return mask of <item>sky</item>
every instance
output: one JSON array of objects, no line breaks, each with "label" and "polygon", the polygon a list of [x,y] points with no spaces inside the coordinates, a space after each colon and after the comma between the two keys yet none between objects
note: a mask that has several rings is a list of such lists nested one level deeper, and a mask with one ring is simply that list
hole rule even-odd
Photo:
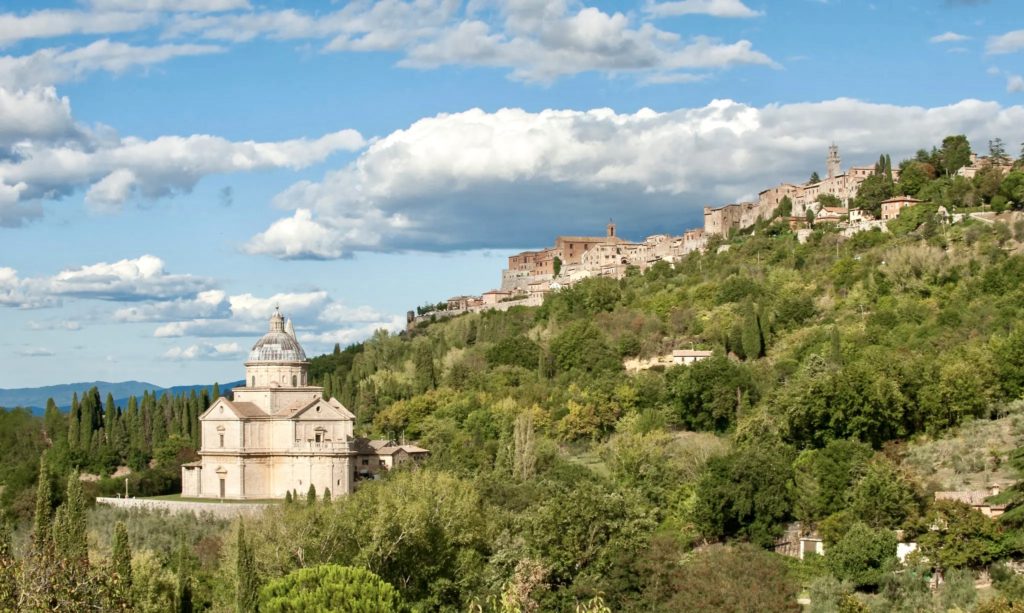
[{"label": "sky", "polygon": [[837,143],[845,166],[872,163],[883,152],[898,160],[962,132],[981,153],[998,136],[1015,155],[1024,139],[1024,10],[1018,0],[645,0],[634,2],[443,0],[290,3],[278,0],[87,0],[46,3],[35,0],[0,4],[0,387],[23,387],[92,380],[143,380],[165,386],[239,379],[245,355],[279,304],[311,356],[364,339],[378,329],[401,330],[407,309],[454,295],[494,289],[509,253],[551,245],[556,234],[600,234],[609,218],[628,239],[701,226],[703,208],[754,198],[761,189],[823,171],[828,144]]}]

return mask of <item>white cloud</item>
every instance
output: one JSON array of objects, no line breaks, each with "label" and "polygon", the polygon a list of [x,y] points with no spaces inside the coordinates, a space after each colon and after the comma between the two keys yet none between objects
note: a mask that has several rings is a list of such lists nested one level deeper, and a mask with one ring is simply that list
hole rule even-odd
[{"label": "white cloud", "polygon": [[624,234],[639,237],[643,232],[680,231],[700,223],[700,207],[731,202],[785,180],[796,180],[821,167],[830,142],[839,143],[846,164],[872,162],[884,151],[897,160],[950,134],[964,133],[978,144],[998,135],[1008,142],[1024,141],[1024,107],[971,100],[937,108],[905,107],[839,99],[822,102],[756,107],[728,100],[716,100],[703,107],[660,112],[644,109],[632,114],[620,114],[608,109],[527,111],[509,108],[490,113],[478,109],[426,118],[374,141],[357,159],[315,181],[300,181],[274,198],[278,206],[295,211],[252,239],[246,250],[282,258],[335,258],[356,250],[451,249],[547,245],[555,233],[578,233],[600,228],[612,216]]},{"label": "white cloud", "polygon": [[[591,71],[610,73],[638,73],[674,71],[681,69],[720,69],[743,64],[776,66],[772,59],[755,49],[747,39],[726,44],[702,35],[686,39],[674,32],[659,29],[648,22],[635,23],[632,17],[620,12],[611,13],[565,0],[546,1],[516,0],[497,4],[493,11],[478,10],[480,3],[471,3],[464,12],[454,0],[428,0],[413,2],[392,1],[348,4],[341,10],[317,17],[291,9],[201,16],[180,15],[164,34],[169,37],[195,35],[211,40],[240,42],[260,37],[283,40],[304,39],[329,39],[324,48],[328,51],[398,51],[404,53],[398,65],[415,68],[434,68],[448,65],[479,66],[510,69],[513,79],[548,82],[565,75]],[[750,16],[751,11],[738,0],[689,0],[683,3],[701,12],[723,16]]]},{"label": "white cloud", "polygon": [[308,343],[328,347],[336,343],[343,346],[364,340],[378,330],[382,329],[392,332],[397,332],[405,328],[406,321],[404,317],[394,316],[389,318],[383,318],[378,321],[352,327],[334,329],[316,333],[299,334],[299,340],[303,343]]},{"label": "white cloud", "polygon": [[1007,91],[1011,93],[1018,92],[1024,92],[1024,77],[1017,75],[1009,75],[1007,81]]},{"label": "white cloud", "polygon": [[11,90],[0,88],[0,151],[20,141],[30,139],[52,142],[80,136],[80,132],[71,116],[70,103],[66,97],[58,97],[54,87],[36,87],[25,89]]},{"label": "white cloud", "polygon": [[217,12],[251,8],[249,0],[87,0],[94,11],[132,11],[155,12]]},{"label": "white cloud", "polygon": [[740,0],[679,0],[667,2],[649,2],[645,10],[652,15],[660,17],[700,14],[726,18],[749,18],[763,15],[763,13],[749,8]]},{"label": "white cloud", "polygon": [[248,293],[228,296],[223,292],[209,292],[199,295],[194,301],[181,301],[175,304],[157,303],[145,306],[135,311],[121,310],[115,316],[125,320],[132,318],[136,321],[168,321],[156,329],[155,336],[162,337],[197,336],[234,336],[265,331],[267,320],[276,307],[280,307],[283,313],[309,325],[315,325],[320,313],[332,302],[328,293],[321,290],[296,293],[279,293],[263,298]]},{"label": "white cloud", "polygon": [[106,34],[139,30],[154,23],[156,16],[148,13],[115,11],[39,10],[21,16],[11,13],[0,13],[0,47],[7,46],[22,40],[57,37],[75,34]]},{"label": "white cloud", "polygon": [[114,314],[114,320],[121,322],[164,322],[192,318],[227,317],[231,314],[225,291],[213,289],[199,292],[193,297],[186,297],[145,304],[134,305],[118,309]]},{"label": "white cloud", "polygon": [[49,294],[59,296],[70,296],[103,300],[124,301],[155,299],[173,299],[178,297],[192,295],[207,288],[212,284],[211,280],[187,274],[171,274],[165,271],[163,259],[150,255],[144,255],[134,259],[124,259],[110,263],[104,262],[61,271],[52,277],[34,283]]},{"label": "white cloud", "polygon": [[947,32],[933,36],[929,40],[929,42],[935,44],[966,41],[972,37],[950,31]]},{"label": "white cloud", "polygon": [[1011,31],[1001,35],[990,37],[987,42],[986,47],[987,54],[1003,54],[1015,52],[1024,49],[1024,29]]},{"label": "white cloud", "polygon": [[178,361],[202,359],[234,359],[239,357],[243,352],[241,346],[236,342],[230,342],[226,343],[206,343],[194,344],[184,347],[172,347],[163,354],[165,358]]},{"label": "white cloud", "polygon": [[8,267],[0,267],[0,306],[4,306],[27,309],[54,306],[58,302],[55,298],[34,292],[29,280],[21,279],[15,269]]},{"label": "white cloud", "polygon": [[25,357],[49,357],[55,355],[54,351],[41,347],[28,347],[18,351],[18,355]]},{"label": "white cloud", "polygon": [[91,130],[72,121],[67,98],[58,98],[54,88],[37,88],[14,92],[0,87],[0,111],[9,111],[0,115],[0,225],[18,225],[26,215],[38,212],[24,205],[36,199],[55,199],[81,188],[86,188],[85,200],[91,208],[101,211],[116,211],[127,201],[135,199],[154,199],[190,191],[200,179],[207,175],[283,168],[300,169],[321,161],[338,150],[357,150],[365,145],[364,138],[355,130],[342,130],[314,139],[303,138],[276,142],[232,141],[212,135],[164,136],[151,140],[128,137],[119,138],[108,129]]},{"label": "white cloud", "polygon": [[103,71],[118,75],[132,68],[152,66],[179,57],[206,55],[225,51],[224,47],[206,44],[165,44],[153,46],[141,46],[101,39],[82,47],[70,49],[58,48],[45,48],[28,55],[16,56],[0,56],[0,86],[13,90],[41,85],[51,85],[82,78],[92,72]]}]

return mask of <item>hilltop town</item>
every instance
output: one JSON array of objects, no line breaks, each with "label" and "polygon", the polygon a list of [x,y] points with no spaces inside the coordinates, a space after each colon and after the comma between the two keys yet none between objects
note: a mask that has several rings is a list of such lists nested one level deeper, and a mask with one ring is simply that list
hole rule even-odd
[{"label": "hilltop town", "polygon": [[[784,182],[760,191],[756,202],[741,202],[703,208],[703,227],[685,230],[681,235],[658,234],[648,236],[639,242],[619,237],[617,225],[610,219],[603,236],[557,236],[552,247],[521,252],[509,257],[507,268],[502,270],[500,286],[478,295],[460,295],[407,313],[408,327],[433,319],[486,310],[506,310],[515,306],[539,306],[547,293],[568,287],[586,278],[605,277],[620,279],[631,269],[641,272],[658,262],[674,263],[694,252],[704,252],[711,246],[722,250],[729,247],[716,241],[750,229],[758,223],[777,219],[796,232],[799,241],[804,242],[815,227],[831,224],[845,237],[875,229],[888,232],[887,222],[898,217],[902,210],[921,204],[923,200],[907,195],[893,195],[881,201],[877,211],[855,205],[861,186],[871,177],[884,177],[891,183],[900,180],[900,168],[892,168],[887,156],[882,156],[876,165],[853,165],[843,172],[838,145],[833,143],[827,150],[825,178],[820,178],[815,171],[807,183]],[[1005,176],[1015,167],[1014,160],[1005,155],[985,156],[970,153],[968,161],[951,174],[972,181],[985,169],[995,169]],[[965,214],[952,214],[941,206],[939,212],[948,222],[960,221]]]}]

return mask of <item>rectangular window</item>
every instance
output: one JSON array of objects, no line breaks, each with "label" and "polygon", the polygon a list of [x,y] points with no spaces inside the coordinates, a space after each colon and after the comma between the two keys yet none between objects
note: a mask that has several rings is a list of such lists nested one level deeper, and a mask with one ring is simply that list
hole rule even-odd
[{"label": "rectangular window", "polygon": [[368,466],[368,462],[369,463],[367,459],[363,459],[362,461],[362,465],[367,466]]},{"label": "rectangular window", "polygon": [[224,434],[219,434],[219,445],[222,449],[224,446]]}]

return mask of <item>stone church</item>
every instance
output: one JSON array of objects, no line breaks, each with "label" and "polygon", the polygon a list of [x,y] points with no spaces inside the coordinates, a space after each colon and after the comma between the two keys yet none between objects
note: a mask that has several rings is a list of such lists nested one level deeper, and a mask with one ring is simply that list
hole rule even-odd
[{"label": "stone church", "polygon": [[277,309],[270,319],[269,331],[254,344],[245,364],[245,385],[231,390],[232,398],[220,397],[199,417],[201,434],[200,460],[182,465],[182,495],[186,497],[231,499],[262,499],[283,498],[291,490],[305,497],[311,483],[321,497],[327,488],[334,496],[352,493],[356,480],[375,477],[403,462],[420,460],[428,455],[427,451],[413,445],[400,445],[393,441],[357,439],[353,434],[355,417],[336,398],[324,399],[323,388],[308,383],[309,362],[295,335],[292,324]]}]

